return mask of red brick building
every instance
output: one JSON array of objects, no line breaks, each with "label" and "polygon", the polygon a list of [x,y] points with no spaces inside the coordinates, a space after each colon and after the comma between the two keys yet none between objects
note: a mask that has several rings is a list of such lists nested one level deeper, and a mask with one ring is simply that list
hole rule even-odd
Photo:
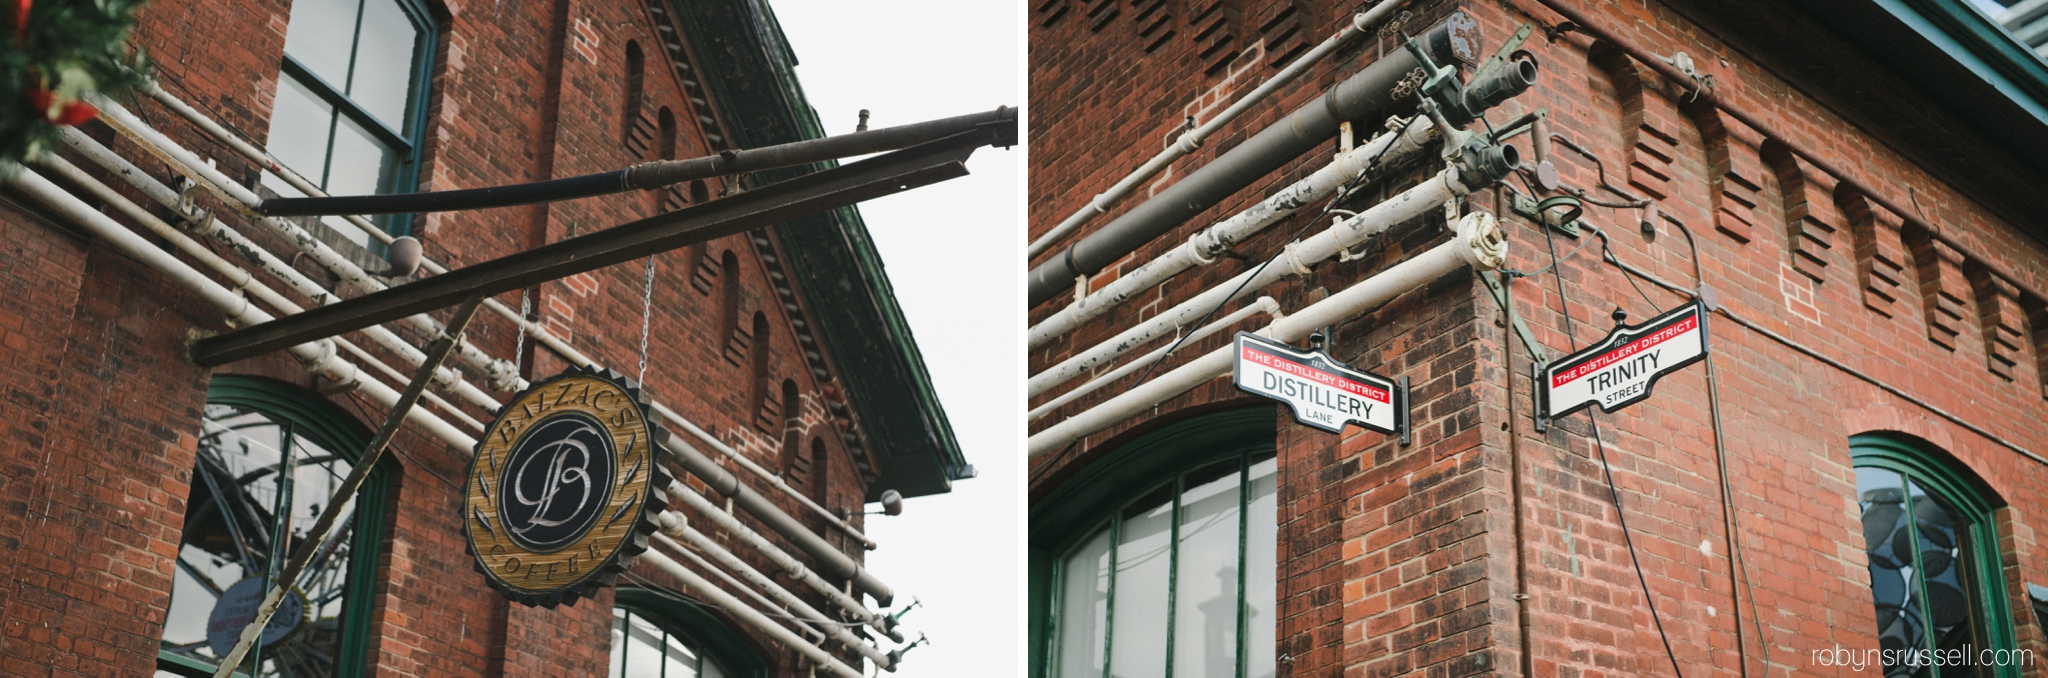
[{"label": "red brick building", "polygon": [[[2048,247],[2041,217],[2048,176],[2048,66],[1969,2],[1612,2],[1577,0],[1400,3],[1304,72],[1114,205],[1095,197],[1347,25],[1374,3],[1052,0],[1031,5],[1031,237],[1037,240],[1092,202],[1108,210],[1032,257],[1030,676],[1759,675],[2041,675],[2048,637],[2035,613],[2048,573],[2037,531],[2048,522],[2048,391]],[[1448,20],[1468,39],[1460,81],[1529,24],[1521,50],[1539,66],[1535,84],[1462,128],[1514,147],[1527,174],[1457,190],[1437,153],[1438,120],[1407,118],[1433,85],[1409,64],[1390,70],[1366,104],[1346,110],[1344,83],[1410,54],[1401,41]],[[1412,443],[1350,425],[1338,436],[1298,423],[1290,410],[1232,387],[1229,335],[1265,326],[1297,346],[1318,329],[1335,360],[1410,384]],[[1664,375],[1648,398],[1612,413],[1589,407],[1537,427],[1532,371],[1603,340],[1623,309],[1631,325],[1691,303],[1702,288],[1710,359]],[[1354,152],[1330,116],[1350,123],[1360,151],[1419,144],[1370,142],[1428,129],[1422,152],[1393,150],[1323,217],[1323,201],[1359,170],[1305,189]],[[1506,257],[1423,265],[1490,219],[1497,214]],[[1206,290],[1220,295],[1267,261],[1290,273],[1225,305],[1186,305]],[[1280,153],[1259,133],[1273,126],[1308,138]],[[1375,230],[1330,249],[1326,235],[1369,221]],[[1170,212],[1163,232],[1132,237],[1124,227]],[[1557,196],[1542,221],[1515,209]],[[1192,337],[1158,365],[1138,366],[1181,337]]]},{"label": "red brick building", "polygon": [[[65,148],[20,170],[0,192],[0,369],[9,385],[0,412],[0,581],[0,672],[9,675],[210,675],[221,654],[222,605],[241,583],[262,582],[326,505],[450,313],[445,311],[210,369],[187,359],[188,342],[238,325],[407,282],[380,275],[393,235],[423,242],[428,276],[769,186],[830,164],[754,172],[554,204],[371,218],[258,218],[234,195],[368,194],[480,188],[616,170],[650,160],[700,157],[821,136],[767,2],[288,0],[215,3],[161,0],[143,8],[132,42],[151,56],[161,90],[77,129]],[[842,576],[863,557],[862,509],[892,490],[909,497],[940,493],[971,477],[857,211],[844,207],[496,296],[480,314],[297,587],[303,614],[257,651],[259,675],[807,675],[819,661],[648,564],[648,556],[588,601],[550,608],[516,605],[488,587],[466,550],[461,506],[473,441],[521,385],[582,365],[605,366],[644,386],[661,427],[728,470],[824,548],[827,558],[720,496],[736,491],[675,471],[703,506],[666,498],[713,546],[692,546],[686,566],[753,606],[767,587],[713,578],[741,570],[713,553],[728,553],[831,617],[870,646],[902,648],[881,633],[891,596],[849,586]],[[777,621],[857,671],[872,657],[787,619]],[[716,502],[739,519],[726,526],[698,512]],[[799,615],[779,598],[770,614]]]}]

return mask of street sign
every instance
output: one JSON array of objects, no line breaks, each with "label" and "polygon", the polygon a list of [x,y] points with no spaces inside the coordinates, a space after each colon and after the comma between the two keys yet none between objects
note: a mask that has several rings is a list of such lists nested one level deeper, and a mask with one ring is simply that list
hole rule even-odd
[{"label": "street sign", "polygon": [[1347,367],[1322,350],[1302,351],[1248,332],[1236,333],[1233,379],[1238,389],[1287,404],[1301,424],[1339,434],[1347,424],[1356,424],[1367,429],[1400,436],[1404,444],[1410,440],[1406,378],[1399,382]]},{"label": "street sign", "polygon": [[469,472],[462,517],[470,553],[489,584],[509,598],[530,606],[570,603],[611,583],[647,546],[646,535],[654,531],[652,516],[666,508],[661,496],[671,478],[659,458],[658,433],[637,387],[615,372],[576,368],[530,386],[507,403],[479,441]]},{"label": "street sign", "polygon": [[1693,302],[1635,326],[1620,326],[1602,342],[1543,367],[1537,383],[1538,415],[1546,420],[1562,417],[1586,406],[1597,404],[1603,412],[1612,412],[1647,398],[1659,378],[1705,358],[1707,352],[1706,311],[1700,303]]}]

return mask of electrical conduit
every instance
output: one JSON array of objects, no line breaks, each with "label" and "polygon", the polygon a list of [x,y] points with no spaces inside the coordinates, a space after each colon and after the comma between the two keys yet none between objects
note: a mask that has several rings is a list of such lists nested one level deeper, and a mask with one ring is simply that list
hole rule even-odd
[{"label": "electrical conduit", "polygon": [[[1473,212],[1458,220],[1455,238],[1273,323],[1258,332],[1259,336],[1291,344],[1312,332],[1381,305],[1406,292],[1468,265],[1480,271],[1497,269],[1504,260],[1508,245],[1490,213]],[[1236,348],[1226,345],[1028,438],[1028,455],[1033,458],[1056,452],[1065,446],[1143,412],[1219,376],[1231,373]]]}]

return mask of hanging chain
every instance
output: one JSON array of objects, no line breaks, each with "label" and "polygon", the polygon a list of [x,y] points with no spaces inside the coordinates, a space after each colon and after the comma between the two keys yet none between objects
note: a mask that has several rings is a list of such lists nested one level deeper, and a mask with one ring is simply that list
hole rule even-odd
[{"label": "hanging chain", "polygon": [[650,255],[646,260],[645,271],[645,280],[643,296],[643,323],[640,347],[639,375],[638,380],[644,390],[645,386],[644,376],[646,371],[651,319],[651,300],[656,266],[654,257]]},{"label": "hanging chain", "polygon": [[517,379],[523,376],[524,343],[526,338],[530,311],[530,289],[521,289],[521,308],[517,323],[519,328],[517,341],[515,345],[515,367],[513,384],[517,385]]}]

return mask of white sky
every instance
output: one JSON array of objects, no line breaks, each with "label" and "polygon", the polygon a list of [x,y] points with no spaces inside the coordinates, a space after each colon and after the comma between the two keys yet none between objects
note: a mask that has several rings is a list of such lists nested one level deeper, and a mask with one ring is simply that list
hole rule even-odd
[{"label": "white sky", "polygon": [[[910,652],[896,676],[910,678],[1021,674],[1022,505],[1020,396],[1023,149],[982,149],[967,164],[972,175],[860,205],[967,460],[981,476],[955,483],[953,493],[907,500],[904,516],[870,516],[868,534],[880,544],[868,557],[868,566],[897,592],[900,606],[914,596],[925,604],[903,619],[908,628],[928,634],[933,642]],[[771,0],[799,62],[797,73],[828,134],[851,133],[861,108],[870,109],[873,128],[1022,105],[1022,3],[949,0],[850,1],[846,0]]]}]

